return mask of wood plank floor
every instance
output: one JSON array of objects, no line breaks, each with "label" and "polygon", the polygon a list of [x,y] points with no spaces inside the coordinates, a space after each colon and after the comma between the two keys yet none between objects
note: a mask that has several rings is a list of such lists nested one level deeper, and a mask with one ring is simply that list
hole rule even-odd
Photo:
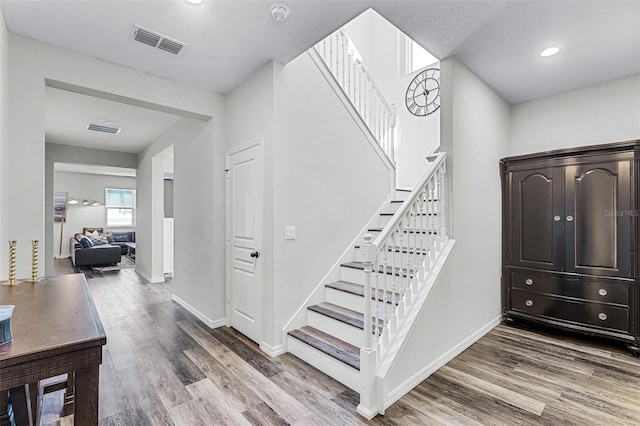
[{"label": "wood plank floor", "polygon": [[[89,286],[108,338],[100,373],[100,425],[107,425],[384,425],[427,425],[478,424],[591,425],[640,424],[640,361],[617,346],[504,326],[499,326],[387,410],[385,415],[368,422],[355,413],[359,395],[289,354],[271,358],[259,350],[257,345],[232,329],[223,327],[211,330],[171,300],[171,283],[149,285],[131,269],[89,275]],[[60,423],[59,413],[63,396],[60,392],[47,395],[43,404],[41,425],[68,424],[68,417]],[[55,267],[60,274],[74,272],[68,260],[58,260]]]}]

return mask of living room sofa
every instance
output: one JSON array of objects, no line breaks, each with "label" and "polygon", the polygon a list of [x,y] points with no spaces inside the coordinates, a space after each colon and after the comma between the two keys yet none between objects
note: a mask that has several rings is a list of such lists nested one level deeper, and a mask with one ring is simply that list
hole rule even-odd
[{"label": "living room sofa", "polygon": [[103,266],[116,264],[121,261],[121,249],[119,246],[107,244],[103,245],[98,245],[86,248],[72,238],[71,241],[71,257],[73,265],[77,267],[84,266]]},{"label": "living room sofa", "polygon": [[[102,266],[116,264],[121,261],[121,256],[128,253],[128,248],[126,243],[135,242],[135,232],[131,231],[125,232],[114,232],[107,234],[109,238],[109,244],[104,244],[94,245],[86,247],[74,237],[71,238],[70,247],[72,261],[75,267],[84,266]],[[91,233],[96,231],[100,234],[104,233],[103,228],[83,228],[82,236],[86,237],[87,233]]]},{"label": "living room sofa", "polygon": [[115,232],[111,232],[111,237],[113,241],[109,244],[114,245],[121,247],[121,254],[124,255],[128,254],[129,248],[125,243],[135,243],[135,231],[122,231]]}]

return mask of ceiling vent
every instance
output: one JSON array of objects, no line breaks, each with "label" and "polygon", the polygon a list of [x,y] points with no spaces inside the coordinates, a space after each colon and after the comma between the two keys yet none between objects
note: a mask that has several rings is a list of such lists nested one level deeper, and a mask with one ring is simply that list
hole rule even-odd
[{"label": "ceiling vent", "polygon": [[106,126],[90,123],[92,124],[88,124],[87,128],[88,130],[100,132],[112,134],[119,134],[122,129],[120,128]]},{"label": "ceiling vent", "polygon": [[175,55],[181,55],[188,46],[187,44],[181,42],[153,31],[137,25],[134,26],[131,36],[132,39],[139,42]]}]

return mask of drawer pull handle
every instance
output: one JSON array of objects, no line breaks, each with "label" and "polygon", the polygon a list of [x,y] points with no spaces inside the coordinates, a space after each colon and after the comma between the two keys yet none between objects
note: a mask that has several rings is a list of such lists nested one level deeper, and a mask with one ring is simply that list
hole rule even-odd
[{"label": "drawer pull handle", "polygon": [[603,321],[606,320],[607,320],[608,316],[604,313],[599,313],[598,316],[599,319]]},{"label": "drawer pull handle", "polygon": [[531,300],[529,299],[525,301],[526,306],[530,307],[533,306],[534,302]]},{"label": "drawer pull handle", "polygon": [[554,221],[555,221],[557,222],[561,220],[561,217],[557,215],[555,216],[554,217]]},{"label": "drawer pull handle", "polygon": [[608,293],[606,289],[599,289],[598,292],[598,294],[602,296],[606,296]]},{"label": "drawer pull handle", "polygon": [[533,284],[533,280],[529,278],[525,280],[526,285],[531,285]]}]

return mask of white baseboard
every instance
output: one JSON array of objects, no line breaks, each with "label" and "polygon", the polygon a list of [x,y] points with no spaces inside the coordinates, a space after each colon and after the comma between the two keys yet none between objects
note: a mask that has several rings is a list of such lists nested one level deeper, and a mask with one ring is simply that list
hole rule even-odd
[{"label": "white baseboard", "polygon": [[502,322],[502,317],[501,315],[483,326],[439,357],[409,378],[390,392],[384,403],[385,409],[389,407],[438,370],[449,362]]},{"label": "white baseboard", "polygon": [[286,352],[284,344],[280,344],[275,346],[270,345],[266,342],[262,342],[259,346],[261,350],[271,357],[276,357],[285,353]]},{"label": "white baseboard", "polygon": [[370,420],[377,416],[379,413],[377,409],[368,410],[364,408],[361,404],[359,404],[356,409],[357,413],[368,420]]},{"label": "white baseboard", "polygon": [[135,270],[137,274],[144,278],[147,282],[152,283],[160,283],[165,281],[164,276],[160,277],[150,277],[139,269],[137,267]]},{"label": "white baseboard", "polygon": [[173,300],[185,309],[191,313],[203,322],[208,327],[212,329],[227,325],[226,324],[226,319],[224,318],[216,320],[213,320],[209,318],[197,309],[179,297],[174,294],[172,297]]},{"label": "white baseboard", "polygon": [[70,254],[64,254],[60,255],[54,256],[55,259],[66,259],[71,257]]}]

